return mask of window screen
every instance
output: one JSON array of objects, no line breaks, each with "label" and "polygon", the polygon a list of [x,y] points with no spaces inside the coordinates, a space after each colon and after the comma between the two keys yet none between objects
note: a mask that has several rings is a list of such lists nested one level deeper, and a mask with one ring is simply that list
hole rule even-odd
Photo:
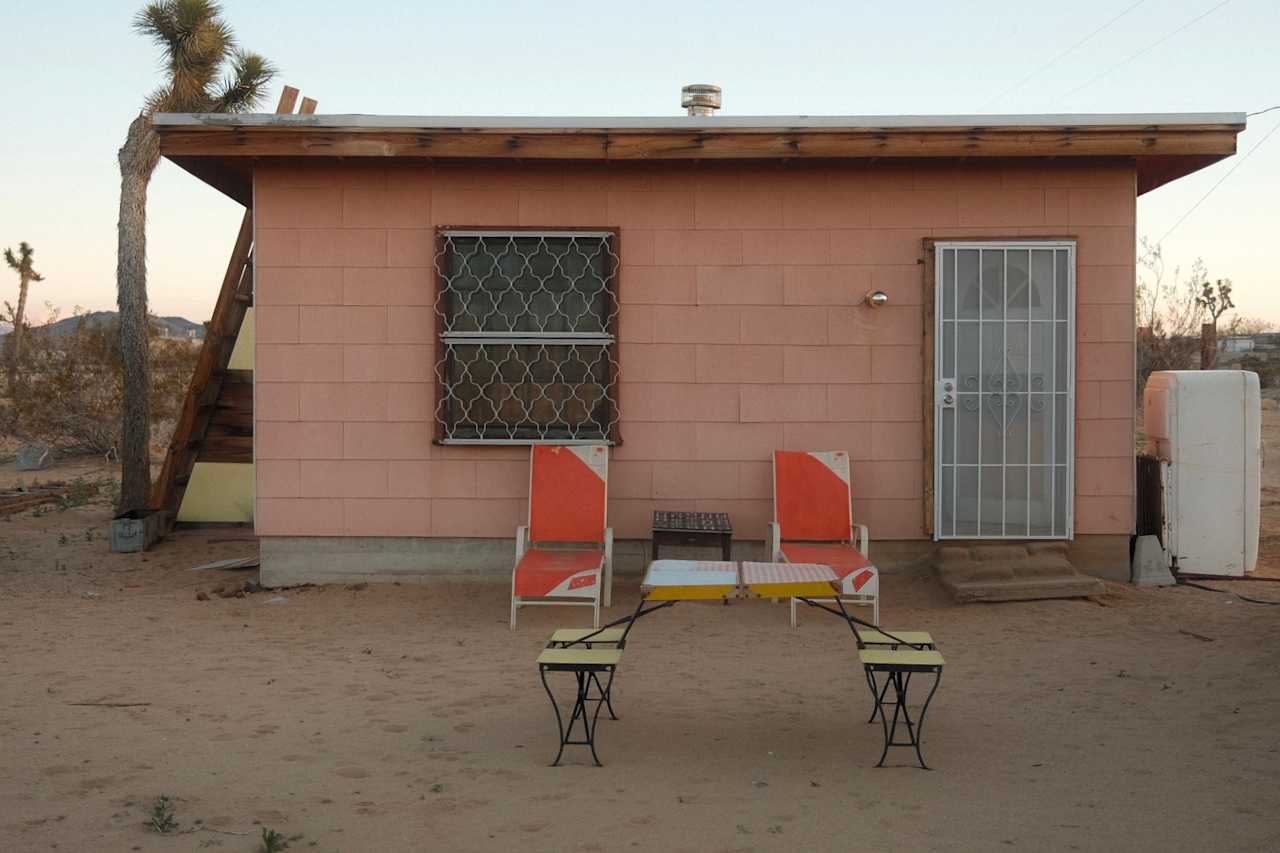
[{"label": "window screen", "polygon": [[439,439],[446,443],[516,443],[615,440],[617,363],[615,355],[617,258],[612,231],[535,231],[444,230],[438,235],[436,308],[440,332],[440,352],[437,361]]}]

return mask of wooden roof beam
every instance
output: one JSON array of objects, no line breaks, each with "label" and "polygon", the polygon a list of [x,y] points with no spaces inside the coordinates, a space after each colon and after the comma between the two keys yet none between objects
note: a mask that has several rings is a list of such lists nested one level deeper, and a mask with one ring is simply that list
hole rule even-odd
[{"label": "wooden roof beam", "polygon": [[806,129],[802,131],[728,130],[550,130],[546,131],[487,129],[341,129],[299,126],[164,126],[158,126],[163,154],[178,161],[212,158],[231,160],[256,157],[485,158],[623,160],[919,157],[968,157],[1227,156],[1236,152],[1237,125],[1158,128],[998,128],[878,130],[848,129]]}]

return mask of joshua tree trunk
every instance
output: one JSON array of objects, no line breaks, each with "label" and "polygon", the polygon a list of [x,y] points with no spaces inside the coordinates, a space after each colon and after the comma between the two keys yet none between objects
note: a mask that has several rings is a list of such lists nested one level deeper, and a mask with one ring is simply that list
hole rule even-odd
[{"label": "joshua tree trunk", "polygon": [[147,115],[137,117],[130,125],[125,143],[117,155],[122,176],[118,228],[118,259],[117,274],[121,353],[123,366],[123,405],[120,455],[121,469],[120,512],[144,509],[148,503],[150,488],[150,426],[148,324],[147,313],[145,208],[149,182],[159,160],[158,141]]},{"label": "joshua tree trunk", "polygon": [[20,275],[19,297],[14,320],[14,327],[11,333],[12,337],[12,343],[9,353],[9,367],[8,383],[11,396],[15,395],[18,369],[20,361],[24,329],[24,321],[25,309],[31,277],[25,272]]}]

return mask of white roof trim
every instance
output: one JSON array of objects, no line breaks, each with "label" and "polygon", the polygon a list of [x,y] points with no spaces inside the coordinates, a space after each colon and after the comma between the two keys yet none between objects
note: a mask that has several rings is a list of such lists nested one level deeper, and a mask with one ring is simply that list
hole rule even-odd
[{"label": "white roof trim", "polygon": [[1223,113],[1144,113],[1084,114],[839,116],[583,117],[489,116],[416,116],[348,114],[321,115],[275,114],[211,114],[157,113],[152,119],[160,126],[303,127],[355,130],[415,129],[568,130],[678,130],[711,129],[722,130],[921,129],[1027,127],[1143,127],[1218,124],[1246,124],[1245,112]]}]

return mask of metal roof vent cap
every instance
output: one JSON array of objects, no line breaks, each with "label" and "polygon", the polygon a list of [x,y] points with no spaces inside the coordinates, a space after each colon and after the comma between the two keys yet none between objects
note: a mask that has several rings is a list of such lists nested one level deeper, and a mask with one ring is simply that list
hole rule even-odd
[{"label": "metal roof vent cap", "polygon": [[681,106],[686,109],[689,116],[710,116],[721,107],[721,88],[715,85],[705,84],[690,84],[682,87],[681,94]]}]

